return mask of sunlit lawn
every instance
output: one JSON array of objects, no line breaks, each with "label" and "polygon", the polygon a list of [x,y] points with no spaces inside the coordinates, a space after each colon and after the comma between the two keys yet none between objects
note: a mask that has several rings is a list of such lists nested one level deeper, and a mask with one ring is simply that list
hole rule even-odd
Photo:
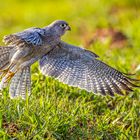
[{"label": "sunlit lawn", "polygon": [[[136,89],[131,93],[126,96],[121,97],[116,95],[115,98],[98,96],[76,88],[69,87],[51,78],[46,77],[41,74],[38,69],[38,64],[36,63],[32,68],[32,95],[24,101],[22,98],[11,100],[8,95],[8,89],[4,90],[3,94],[0,98],[0,139],[6,140],[10,139],[27,140],[33,139],[34,140],[40,140],[44,139],[53,140],[57,139],[58,140],[109,140],[140,140],[140,90]],[[100,0],[77,0],[73,1],[57,0],[36,1],[6,0],[4,1],[0,0],[0,41],[4,35],[20,31],[33,26],[38,27],[42,27],[57,19],[64,19],[71,25],[72,31],[66,34],[63,38],[67,42],[82,46],[82,44],[86,44],[87,40],[94,39],[94,34],[97,30],[112,28],[124,34],[127,38],[126,43],[124,43],[120,49],[119,44],[115,45],[114,47],[110,47],[110,37],[105,39],[103,43],[100,38],[85,48],[93,51],[100,56],[100,59],[121,71],[127,73],[138,73],[133,77],[140,78],[140,71],[135,71],[140,62],[140,4],[139,0]],[[0,45],[4,45],[2,41]]]}]

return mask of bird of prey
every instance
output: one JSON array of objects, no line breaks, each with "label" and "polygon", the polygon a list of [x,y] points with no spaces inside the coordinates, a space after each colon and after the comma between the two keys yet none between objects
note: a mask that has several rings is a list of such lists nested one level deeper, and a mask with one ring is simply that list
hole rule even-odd
[{"label": "bird of prey", "polygon": [[61,40],[61,38],[65,33],[66,31],[71,30],[69,25],[66,21],[58,20],[43,28],[30,28],[23,31],[5,36],[3,40],[8,45],[6,46],[0,47],[0,70],[2,78],[0,84],[1,91],[10,81],[10,86],[9,91],[11,99],[12,98],[19,96],[26,99],[26,91],[29,95],[31,92],[31,76],[30,67],[34,62],[39,61],[40,71],[45,75],[53,77],[64,83],[74,87],[78,87],[87,91],[97,94],[114,96],[114,92],[123,96],[124,92],[132,91],[133,87],[138,87],[136,79],[129,78],[128,75],[121,72],[109,66],[100,60],[99,59],[98,55],[88,50],[66,43]]}]

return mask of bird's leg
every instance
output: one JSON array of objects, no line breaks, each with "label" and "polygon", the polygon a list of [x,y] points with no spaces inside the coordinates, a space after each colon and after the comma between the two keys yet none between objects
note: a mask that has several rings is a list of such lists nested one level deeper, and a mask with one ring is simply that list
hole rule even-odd
[{"label": "bird's leg", "polygon": [[8,71],[8,72],[5,77],[6,78],[4,82],[5,83],[9,82],[11,79],[15,74],[14,72]]},{"label": "bird's leg", "polygon": [[2,70],[0,70],[0,72],[2,72],[0,79],[1,78],[3,77],[8,73],[9,69],[9,68]]},{"label": "bird's leg", "polygon": [[[15,64],[11,63],[7,68],[0,70],[0,72],[2,72],[1,78],[4,78],[4,83],[6,83],[10,81],[13,76],[14,76],[17,71],[17,68],[13,66],[15,66]],[[11,70],[11,68],[12,68],[12,69]]]},{"label": "bird's leg", "polygon": [[8,67],[4,69],[0,69],[0,72],[2,72],[1,78],[5,76],[8,72],[11,66],[12,66],[12,62]]}]

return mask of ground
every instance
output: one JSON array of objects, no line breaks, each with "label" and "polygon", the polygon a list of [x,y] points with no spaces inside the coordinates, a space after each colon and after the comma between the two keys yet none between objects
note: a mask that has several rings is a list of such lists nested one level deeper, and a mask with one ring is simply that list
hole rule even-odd
[{"label": "ground", "polygon": [[[32,66],[32,95],[25,100],[19,99],[21,98],[10,100],[8,93],[8,88],[3,91],[0,97],[0,139],[6,140],[10,139],[29,140],[40,140],[44,139],[53,140],[124,140],[140,140],[140,90],[136,89],[132,92],[124,96],[106,97],[98,96],[76,88],[69,87],[50,78],[44,76],[39,72],[37,63]],[[4,35],[5,35],[23,30],[30,27],[42,27],[57,19],[64,19],[70,24],[72,31],[66,34],[62,39],[68,42],[75,44],[93,51],[100,56],[100,59],[119,70],[126,73],[135,73],[134,78],[140,79],[140,70],[136,68],[140,65],[140,60],[140,0],[82,0],[69,1],[63,0],[45,0],[47,1],[39,0],[27,0],[23,1],[19,0],[0,0],[0,41]],[[4,45],[2,41],[0,45]]]}]

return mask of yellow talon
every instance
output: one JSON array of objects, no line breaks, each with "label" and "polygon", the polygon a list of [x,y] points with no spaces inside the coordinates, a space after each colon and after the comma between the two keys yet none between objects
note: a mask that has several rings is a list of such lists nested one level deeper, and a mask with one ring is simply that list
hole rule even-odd
[{"label": "yellow talon", "polygon": [[6,68],[4,69],[0,69],[1,74],[2,73],[0,78],[4,77],[7,73],[8,75],[8,71],[11,72],[9,70],[12,64],[11,64]]},{"label": "yellow talon", "polygon": [[4,83],[6,83],[10,81],[11,79],[15,74],[16,73],[14,73],[10,71],[9,71],[6,76],[6,79]]},{"label": "yellow talon", "polygon": [[3,77],[8,73],[9,69],[3,69],[5,70],[0,70],[1,73],[2,71],[1,78]]}]

